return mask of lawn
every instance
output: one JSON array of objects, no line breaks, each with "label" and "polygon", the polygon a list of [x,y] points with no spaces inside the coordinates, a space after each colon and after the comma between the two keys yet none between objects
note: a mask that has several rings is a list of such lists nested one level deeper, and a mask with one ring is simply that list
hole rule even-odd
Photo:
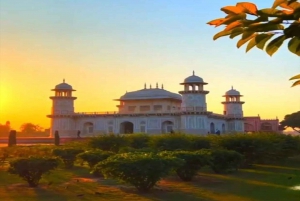
[{"label": "lawn", "polygon": [[158,186],[149,193],[143,194],[138,192],[132,187],[113,180],[98,179],[91,176],[87,167],[77,166],[71,170],[58,169],[47,175],[42,179],[38,188],[29,188],[26,183],[14,175],[8,174],[3,167],[0,170],[0,194],[1,200],[10,201],[30,201],[35,200],[42,201],[91,200],[100,200],[115,201],[119,200],[138,201],[148,200],[159,201],[197,201],[201,200],[206,201],[300,201],[300,190],[291,190],[292,187],[300,185],[300,159],[292,159],[285,163],[278,165],[256,165],[251,169],[245,169],[233,174],[215,174],[208,169],[201,171],[196,179],[191,182],[183,182],[175,176],[171,176],[161,181]]}]

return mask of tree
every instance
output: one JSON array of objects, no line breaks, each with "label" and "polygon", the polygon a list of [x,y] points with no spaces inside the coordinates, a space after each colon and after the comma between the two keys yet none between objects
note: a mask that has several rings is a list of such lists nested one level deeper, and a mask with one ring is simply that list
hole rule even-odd
[{"label": "tree", "polygon": [[0,133],[7,134],[9,133],[10,129],[10,123],[8,120],[5,124],[5,125],[0,124]]},{"label": "tree", "polygon": [[31,123],[25,123],[23,124],[22,124],[20,128],[21,132],[28,133],[38,132],[43,130],[43,128],[38,125],[35,125]]},{"label": "tree", "polygon": [[[215,40],[224,36],[228,36],[232,39],[237,36],[241,35],[241,39],[237,43],[237,47],[239,48],[248,42],[246,49],[247,52],[254,47],[264,50],[271,56],[277,51],[284,41],[289,40],[288,45],[289,51],[298,56],[300,56],[300,2],[297,0],[275,0],[272,7],[258,10],[255,4],[247,2],[240,2],[233,6],[226,6],[220,9],[228,15],[224,18],[218,18],[207,23],[216,27],[221,25],[225,25],[225,29],[214,35],[213,39]],[[291,78],[290,80],[296,79],[292,86],[300,85],[300,74]],[[281,7],[283,9],[277,9],[277,7]],[[271,40],[275,35],[277,37]]]},{"label": "tree", "polygon": [[300,133],[300,111],[293,113],[285,116],[284,120],[280,122],[280,126],[284,128],[285,130],[288,127],[290,127],[295,131],[299,133]]}]

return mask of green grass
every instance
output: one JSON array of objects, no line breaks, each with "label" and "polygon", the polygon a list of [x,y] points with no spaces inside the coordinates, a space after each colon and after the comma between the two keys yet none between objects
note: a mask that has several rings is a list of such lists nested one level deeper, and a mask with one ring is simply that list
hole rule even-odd
[{"label": "green grass", "polygon": [[58,169],[47,175],[41,180],[39,188],[29,188],[25,182],[15,175],[8,174],[4,168],[0,169],[0,192],[1,200],[10,201],[31,201],[36,200],[40,201],[53,200],[57,201],[78,200],[99,200],[116,201],[120,200],[137,201],[179,201],[183,200],[188,201],[277,201],[298,201],[300,197],[300,189],[299,191],[289,189],[294,186],[300,185],[300,160],[296,159],[280,165],[256,165],[251,169],[244,169],[237,173],[223,175],[215,174],[208,170],[204,169],[193,182],[183,182],[175,176],[171,176],[161,181],[157,188],[146,194],[139,193],[132,187],[113,180],[97,179],[91,176],[87,167],[77,166],[71,170]]}]

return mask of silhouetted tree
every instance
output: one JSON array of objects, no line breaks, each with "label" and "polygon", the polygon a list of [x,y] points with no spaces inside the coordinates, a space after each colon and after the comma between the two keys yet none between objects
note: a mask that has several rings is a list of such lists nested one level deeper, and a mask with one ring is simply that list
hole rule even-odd
[{"label": "silhouetted tree", "polygon": [[43,128],[38,125],[35,125],[31,123],[24,123],[26,124],[22,124],[20,128],[20,131],[25,133],[29,133],[38,132],[43,130]]},{"label": "silhouetted tree", "polygon": [[295,131],[299,133],[300,133],[300,111],[293,113],[285,116],[284,120],[280,122],[280,127],[284,128],[285,130],[288,127],[290,127]]},{"label": "silhouetted tree", "polygon": [[0,133],[7,134],[9,133],[10,129],[10,123],[8,120],[5,124],[5,125],[0,124]]}]

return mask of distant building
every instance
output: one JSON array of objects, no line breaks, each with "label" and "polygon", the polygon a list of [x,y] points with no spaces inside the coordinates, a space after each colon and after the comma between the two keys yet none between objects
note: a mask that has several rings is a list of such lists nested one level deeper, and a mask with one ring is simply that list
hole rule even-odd
[{"label": "distant building", "polygon": [[[225,100],[221,103],[225,106],[223,114],[217,114],[207,110],[206,96],[209,92],[204,89],[205,81],[194,74],[188,77],[181,83],[183,90],[179,94],[167,91],[163,87],[159,88],[157,83],[155,87],[146,88],[146,84],[143,89],[137,91],[127,92],[118,99],[114,100],[119,102],[118,106],[118,111],[112,112],[75,112],[74,105],[76,98],[71,95],[75,90],[68,84],[64,82],[57,85],[51,90],[56,93],[49,98],[52,99],[52,112],[47,117],[51,118],[51,125],[50,132],[53,137],[55,130],[59,131],[61,137],[76,137],[79,130],[82,137],[105,133],[114,133],[118,134],[139,133],[155,134],[164,133],[182,132],[192,134],[215,134],[216,132],[221,134],[250,131],[268,130],[273,129],[276,131],[276,121],[271,120],[258,120],[251,117],[244,117],[242,107],[244,102],[239,99],[243,96],[238,91],[233,88],[226,92],[224,96]],[[265,123],[271,123],[271,127],[267,124],[261,124],[262,121]]]},{"label": "distant building", "polygon": [[279,122],[278,118],[274,119],[261,119],[259,115],[256,117],[245,117],[245,124],[244,122],[245,128],[245,132],[259,132],[257,131],[266,132],[280,132],[278,128],[279,124]]}]

